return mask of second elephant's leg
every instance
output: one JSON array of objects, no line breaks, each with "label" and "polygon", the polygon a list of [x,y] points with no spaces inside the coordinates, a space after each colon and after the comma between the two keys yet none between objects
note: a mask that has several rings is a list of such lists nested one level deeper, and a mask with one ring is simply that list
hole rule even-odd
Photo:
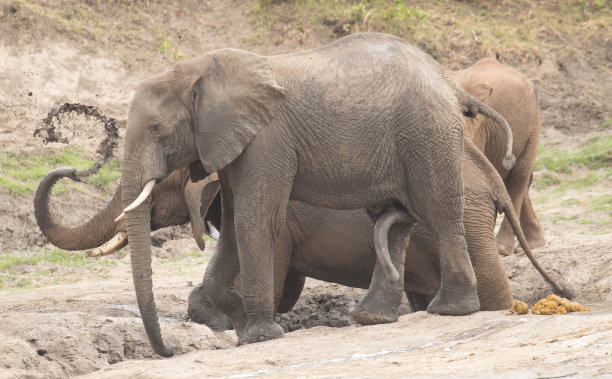
[{"label": "second elephant's leg", "polygon": [[536,215],[528,193],[527,192],[523,199],[523,204],[520,215],[520,224],[527,241],[530,248],[544,247],[546,243],[544,236],[542,227]]},{"label": "second elephant's leg", "polygon": [[[532,221],[531,227],[528,229],[534,230],[533,220],[537,223],[537,219],[530,202],[528,193],[531,182],[533,166],[537,149],[538,139],[538,134],[534,130],[532,136],[530,136],[521,154],[517,158],[515,166],[509,171],[508,175],[504,180],[504,184],[510,197],[516,214],[522,217],[524,213],[528,221]],[[515,243],[515,236],[511,226],[505,216],[496,237],[499,253],[503,255],[513,254]],[[539,227],[540,237],[543,241],[543,236]],[[533,242],[538,243],[538,238],[535,238]],[[523,206],[530,208],[523,210]],[[535,227],[536,234],[539,228]]]},{"label": "second elephant's leg", "polygon": [[214,253],[207,267],[202,284],[204,290],[204,294],[214,307],[228,316],[232,322],[236,330],[240,331],[246,326],[247,320],[244,310],[242,298],[234,288],[234,281],[240,272],[234,224],[233,194],[222,181],[222,192],[223,214],[220,237]]},{"label": "second elephant's leg", "polygon": [[289,269],[287,272],[282,290],[282,296],[278,303],[277,308],[277,313],[285,313],[290,311],[296,303],[300,296],[304,286],[305,282],[305,277],[293,269]]},{"label": "second elephant's leg", "polygon": [[208,326],[210,329],[219,332],[234,328],[229,318],[222,312],[213,306],[209,300],[201,283],[193,288],[188,298],[188,316],[191,321]]},{"label": "second elephant's leg", "polygon": [[356,307],[350,310],[350,314],[354,321],[363,325],[369,325],[394,322],[399,318],[399,309],[404,290],[404,271],[405,251],[408,245],[412,224],[394,224],[389,231],[388,237],[389,245],[389,254],[393,265],[397,270],[400,275],[400,279],[392,283],[387,276],[378,260],[376,262],[370,286],[368,291],[364,297]]}]

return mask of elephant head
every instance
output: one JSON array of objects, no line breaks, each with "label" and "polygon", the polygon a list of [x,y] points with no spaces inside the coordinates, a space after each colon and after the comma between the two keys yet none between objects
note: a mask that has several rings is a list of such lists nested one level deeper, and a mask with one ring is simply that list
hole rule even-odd
[{"label": "elephant head", "polygon": [[[162,356],[171,356],[172,352],[162,341],[152,289],[150,237],[150,201],[148,197],[154,186],[161,181],[173,170],[189,166],[193,181],[221,169],[237,158],[256,133],[270,121],[275,110],[283,97],[283,90],[274,79],[267,58],[239,50],[225,49],[214,51],[176,65],[173,70],[151,78],[140,85],[131,104],[128,117],[122,174],[122,198],[125,206],[127,230],[129,240],[134,284],[142,319],[153,349]],[[203,170],[198,170],[198,160]]]},{"label": "elephant head", "polygon": [[[86,222],[74,227],[69,227],[56,222],[57,215],[51,215],[49,204],[51,189],[57,181],[65,177],[74,178],[75,168],[63,167],[50,171],[41,181],[37,189],[34,202],[35,216],[41,231],[50,242],[60,248],[68,250],[96,249],[87,251],[88,256],[98,256],[110,254],[127,245],[127,231],[124,219],[119,217],[122,209],[121,186],[116,188],[111,198],[103,209]],[[187,169],[181,169],[173,172],[151,192],[151,231],[174,225],[181,225],[190,221],[194,237],[200,249],[204,249],[203,235],[206,231],[206,219],[219,229],[220,220],[220,201],[216,198],[219,185],[215,174],[195,183],[190,181]]]}]

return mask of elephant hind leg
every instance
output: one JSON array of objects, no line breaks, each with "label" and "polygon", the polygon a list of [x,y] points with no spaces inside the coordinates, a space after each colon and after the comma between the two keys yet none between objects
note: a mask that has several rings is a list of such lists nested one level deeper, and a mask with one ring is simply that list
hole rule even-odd
[{"label": "elephant hind leg", "polygon": [[300,274],[296,271],[292,269],[289,269],[285,278],[284,285],[282,291],[282,296],[278,303],[277,310],[278,313],[286,313],[290,311],[294,306],[299,298],[303,289],[305,282],[305,276]]},{"label": "elephant hind leg", "polygon": [[528,192],[523,200],[523,204],[520,215],[520,223],[526,238],[528,244],[531,249],[546,246],[546,241],[544,237],[542,227],[535,214]]},{"label": "elephant hind leg", "polygon": [[[529,196],[529,189],[531,182],[533,166],[539,138],[536,127],[530,137],[522,152],[519,156],[515,165],[510,171],[504,182],[507,191],[512,203],[515,213],[521,217],[521,225],[526,234],[530,234],[532,238],[528,240],[531,248],[541,246],[545,243],[541,227],[533,209]],[[513,254],[515,243],[515,236],[511,226],[505,216],[496,237],[499,253],[503,255],[508,255]],[[530,245],[533,241],[534,246]],[[525,219],[525,225],[522,224]]]},{"label": "elephant hind leg", "polygon": [[435,133],[435,147],[420,152],[421,156],[407,156],[404,162],[419,162],[406,166],[406,185],[408,191],[400,202],[416,218],[427,226],[432,234],[440,259],[441,284],[437,294],[427,308],[428,312],[447,315],[464,315],[478,311],[480,307],[477,291],[477,283],[467,247],[463,222],[464,192],[462,162],[462,145],[463,139],[462,128],[444,128],[444,139]]},{"label": "elephant hind leg", "polygon": [[363,325],[369,325],[394,322],[399,318],[399,309],[404,289],[404,270],[405,252],[408,245],[410,234],[413,224],[402,223],[392,225],[389,231],[388,237],[389,243],[389,256],[393,265],[397,270],[400,277],[397,281],[391,282],[383,267],[379,261],[376,261],[370,286],[368,291],[364,297],[356,307],[349,310],[349,312],[354,321]]},{"label": "elephant hind leg", "polygon": [[410,291],[409,290],[406,294],[412,312],[425,311],[427,307],[431,300],[431,298],[424,294]]}]

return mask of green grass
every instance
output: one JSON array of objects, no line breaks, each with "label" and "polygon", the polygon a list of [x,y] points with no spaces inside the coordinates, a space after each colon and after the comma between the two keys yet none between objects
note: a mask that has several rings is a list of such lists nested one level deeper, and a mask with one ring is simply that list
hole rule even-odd
[{"label": "green grass", "polygon": [[[594,185],[612,176],[612,136],[594,136],[580,146],[572,148],[551,147],[539,146],[538,153],[534,166],[534,171],[544,171],[534,179],[534,187],[539,190],[545,189],[555,185],[556,192],[563,192],[569,189],[583,189]],[[582,176],[574,172],[580,168],[586,169],[590,171]]]},{"label": "green grass", "polygon": [[326,32],[333,37],[363,31],[384,32],[397,35],[417,45],[443,63],[452,65],[461,63],[469,53],[474,57],[498,56],[509,62],[536,60],[551,51],[556,51],[578,55],[582,54],[581,49],[589,40],[606,34],[605,30],[612,24],[612,10],[604,1],[564,0],[549,2],[530,0],[501,1],[415,0],[410,1],[394,0],[303,0],[283,1],[257,0],[252,7],[253,22],[256,26],[256,32],[261,40],[269,37],[271,31],[286,37],[298,36],[306,30]]},{"label": "green grass", "polygon": [[18,289],[33,288],[54,284],[71,282],[84,277],[88,277],[87,273],[78,276],[70,277],[70,275],[83,269],[87,272],[99,274],[109,272],[103,267],[117,266],[118,262],[111,258],[88,259],[84,252],[71,252],[56,248],[47,251],[41,251],[33,255],[16,254],[7,252],[0,254],[0,289],[14,288]]},{"label": "green grass", "polygon": [[598,211],[609,212],[611,217],[612,217],[612,196],[611,194],[608,194],[601,196],[591,201],[589,205],[589,209],[592,211]]},{"label": "green grass", "polygon": [[87,262],[87,258],[83,252],[69,252],[56,248],[55,248],[50,251],[32,256],[20,256],[7,253],[0,254],[0,273],[9,273],[15,265],[35,265],[40,262],[48,262],[57,265],[72,267],[79,267],[83,265]]},{"label": "green grass", "polygon": [[593,170],[612,167],[612,136],[595,136],[588,140],[586,143],[579,147],[566,149],[562,148],[555,148],[549,149],[543,146],[538,147],[538,154],[534,166],[534,170],[541,170],[545,169],[557,173],[571,173],[573,167],[579,165],[587,168]]},{"label": "green grass", "polygon": [[[27,11],[26,17],[32,16],[34,22],[43,22],[57,30],[58,32],[77,36],[80,41],[84,37],[89,40],[96,41],[96,45],[106,44],[108,49],[112,50],[117,43],[147,46],[153,54],[158,53],[175,60],[186,59],[187,55],[180,52],[173,39],[167,35],[166,26],[156,26],[152,19],[155,13],[160,14],[175,11],[174,6],[157,0],[131,0],[97,1],[67,0],[59,2],[45,2],[26,0],[15,0],[17,4]],[[96,51],[96,47],[92,45],[92,53]]]},{"label": "green grass", "polygon": [[[36,189],[41,179],[53,168],[64,166],[74,167],[78,170],[86,170],[93,166],[94,162],[86,157],[86,151],[82,148],[70,146],[61,149],[56,155],[46,155],[33,153],[29,154],[10,152],[0,153],[0,189],[14,196],[28,196]],[[87,181],[107,194],[114,187],[117,180],[120,176],[121,163],[115,160],[102,167],[97,173],[87,178]],[[71,182],[70,184],[58,183],[53,190],[54,195],[80,189],[79,183]]]}]

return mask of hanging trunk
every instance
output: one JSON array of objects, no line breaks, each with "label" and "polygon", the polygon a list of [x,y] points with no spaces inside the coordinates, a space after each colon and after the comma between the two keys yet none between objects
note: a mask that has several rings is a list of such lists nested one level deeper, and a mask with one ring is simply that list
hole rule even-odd
[{"label": "hanging trunk", "polygon": [[120,188],[115,191],[111,199],[100,212],[83,224],[73,227],[64,226],[56,222],[50,211],[50,197],[51,191],[56,182],[65,177],[71,177],[77,170],[73,168],[62,167],[52,170],[42,179],[37,189],[34,200],[35,216],[40,229],[45,237],[54,245],[64,250],[82,250],[95,248],[109,241],[118,231],[114,219],[122,212],[122,202]]},{"label": "hanging trunk", "polygon": [[[140,206],[126,213],[126,222],[127,226],[133,279],[138,304],[144,326],[151,345],[154,351],[161,356],[168,357],[173,355],[172,349],[165,346],[162,339],[152,288],[150,221],[151,200],[149,196]],[[122,196],[124,200],[124,207],[128,206],[138,197],[142,190],[141,178],[138,164],[123,161],[124,165],[122,173]]]}]

